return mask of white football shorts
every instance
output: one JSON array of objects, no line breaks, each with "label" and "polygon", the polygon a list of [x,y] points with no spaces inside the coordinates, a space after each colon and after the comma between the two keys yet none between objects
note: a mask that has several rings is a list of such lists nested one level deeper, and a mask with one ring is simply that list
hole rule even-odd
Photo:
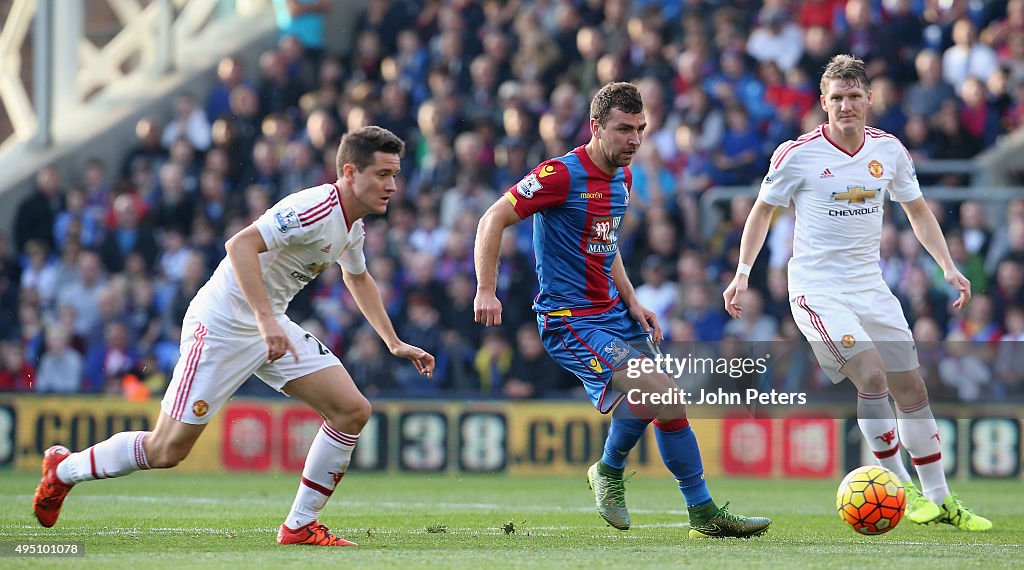
[{"label": "white football shorts", "polygon": [[822,291],[794,294],[790,300],[791,308],[796,324],[809,342],[821,367],[835,384],[846,378],[840,371],[848,360],[860,353],[873,348],[878,350],[888,372],[901,372],[917,369],[919,365],[915,343],[899,302],[886,285],[883,283],[867,290],[854,292],[834,292]]},{"label": "white football shorts", "polygon": [[267,345],[256,329],[239,329],[214,322],[202,323],[190,312],[184,317],[179,358],[161,404],[162,411],[174,419],[190,424],[206,424],[248,378],[254,374],[271,387],[279,391],[289,381],[331,366],[341,365],[340,360],[316,338],[286,317],[278,318],[299,355],[299,362],[290,352],[272,363],[266,363]]}]

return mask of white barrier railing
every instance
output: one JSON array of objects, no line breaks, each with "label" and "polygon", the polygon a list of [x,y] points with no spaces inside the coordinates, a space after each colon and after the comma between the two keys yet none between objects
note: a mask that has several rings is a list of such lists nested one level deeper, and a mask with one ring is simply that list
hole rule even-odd
[{"label": "white barrier railing", "polygon": [[[13,132],[0,143],[0,154],[32,139],[40,129],[47,129],[50,121],[60,121],[80,105],[118,83],[137,76],[157,76],[170,70],[178,60],[178,50],[193,41],[214,21],[223,18],[248,16],[269,11],[270,0],[236,0],[230,3],[219,0],[103,0],[122,27],[105,45],[99,46],[88,38],[84,29],[84,0],[14,0],[0,30],[0,123],[5,116]],[[31,36],[33,60],[51,60],[49,65],[35,65],[31,73],[25,68],[22,55]],[[30,96],[28,85],[35,84],[35,97]],[[40,109],[37,105],[51,105],[51,109]]]}]

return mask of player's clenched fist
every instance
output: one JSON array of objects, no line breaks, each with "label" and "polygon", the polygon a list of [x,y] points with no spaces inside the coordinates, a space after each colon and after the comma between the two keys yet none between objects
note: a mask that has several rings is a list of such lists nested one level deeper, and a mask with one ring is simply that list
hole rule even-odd
[{"label": "player's clenched fist", "polygon": [[501,325],[502,304],[494,294],[490,294],[478,293],[474,300],[474,309],[475,321],[486,326],[497,326]]}]

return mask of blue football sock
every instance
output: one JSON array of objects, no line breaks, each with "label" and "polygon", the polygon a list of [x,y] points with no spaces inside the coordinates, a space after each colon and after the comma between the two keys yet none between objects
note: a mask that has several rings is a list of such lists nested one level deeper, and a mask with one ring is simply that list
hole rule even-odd
[{"label": "blue football sock", "polygon": [[638,418],[613,417],[605,444],[601,461],[608,466],[618,470],[625,469],[626,459],[629,452],[636,444],[642,436],[649,422]]},{"label": "blue football sock", "polygon": [[711,502],[712,498],[703,477],[702,459],[695,435],[685,419],[662,422],[655,420],[657,442],[665,465],[674,475],[689,507],[699,506]]}]

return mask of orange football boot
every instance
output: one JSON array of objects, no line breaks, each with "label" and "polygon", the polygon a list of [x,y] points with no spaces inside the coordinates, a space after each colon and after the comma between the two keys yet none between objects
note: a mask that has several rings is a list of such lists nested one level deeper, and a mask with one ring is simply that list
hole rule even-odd
[{"label": "orange football boot", "polygon": [[336,537],[325,525],[321,524],[316,521],[312,522],[298,529],[292,529],[283,524],[280,529],[277,538],[278,544],[298,544],[320,546],[358,546],[356,543]]},{"label": "orange football boot", "polygon": [[63,483],[56,475],[57,466],[71,454],[65,446],[55,445],[47,449],[43,456],[42,467],[42,477],[34,495],[33,505],[35,516],[41,525],[48,528],[53,526],[58,519],[63,502],[67,494],[71,489],[73,485]]}]

